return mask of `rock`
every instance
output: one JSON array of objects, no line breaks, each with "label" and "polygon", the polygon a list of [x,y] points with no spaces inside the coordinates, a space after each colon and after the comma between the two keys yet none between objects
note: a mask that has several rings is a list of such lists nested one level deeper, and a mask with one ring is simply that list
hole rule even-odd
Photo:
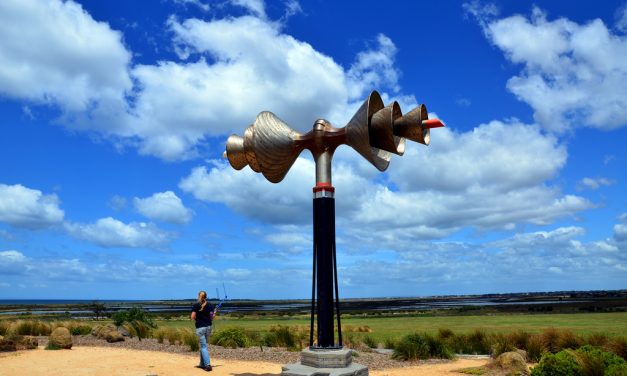
[{"label": "rock", "polygon": [[4,352],[17,351],[17,348],[16,341],[8,336],[1,339],[0,340],[0,352]]},{"label": "rock", "polygon": [[108,332],[104,335],[104,339],[108,342],[111,343],[115,342],[126,341],[125,340],[122,334],[116,329]]},{"label": "rock", "polygon": [[23,336],[17,341],[16,345],[18,350],[29,350],[36,349],[38,346],[38,341],[36,337],[30,336]]},{"label": "rock", "polygon": [[118,326],[117,329],[118,333],[119,331],[121,335],[125,337],[130,337],[130,334],[128,330],[123,326]]},{"label": "rock", "polygon": [[58,348],[63,349],[71,349],[72,345],[72,338],[70,332],[67,328],[63,327],[58,327],[50,334],[49,341],[49,346]]},{"label": "rock", "polygon": [[520,353],[516,352],[505,352],[498,356],[494,362],[494,365],[513,374],[528,375],[528,368],[524,357]]},{"label": "rock", "polygon": [[117,331],[116,327],[115,326],[111,324],[106,324],[108,325],[100,325],[96,327],[92,330],[92,335],[97,337],[101,339],[105,339],[106,334],[112,331]]},{"label": "rock", "polygon": [[515,352],[521,355],[524,360],[527,361],[529,360],[528,357],[527,351],[520,349],[516,349]]}]

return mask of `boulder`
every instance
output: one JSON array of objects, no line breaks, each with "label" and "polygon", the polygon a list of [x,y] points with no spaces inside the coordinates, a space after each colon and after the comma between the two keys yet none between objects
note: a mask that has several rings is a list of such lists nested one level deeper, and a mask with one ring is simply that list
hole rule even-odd
[{"label": "boulder", "polygon": [[527,375],[528,373],[528,368],[524,357],[520,353],[512,351],[514,352],[507,352],[503,353],[496,358],[493,364],[498,367],[512,374]]},{"label": "boulder", "polygon": [[21,336],[21,338],[17,341],[16,345],[18,350],[27,350],[36,349],[38,346],[38,341],[36,337],[30,336]]},{"label": "boulder", "polygon": [[58,348],[63,349],[71,349],[72,345],[72,338],[70,332],[67,328],[63,327],[59,327],[54,329],[52,333],[50,334],[49,339],[49,346]]},{"label": "boulder", "polygon": [[118,325],[117,330],[122,336],[127,337],[131,337],[131,336],[128,330],[123,326],[119,326]]},{"label": "boulder", "polygon": [[0,352],[4,352],[17,351],[17,346],[16,341],[8,336],[1,339],[0,340]]},{"label": "boulder", "polygon": [[110,343],[123,341],[125,340],[123,336],[118,330],[115,329],[108,332],[104,335],[104,339],[108,342]]},{"label": "boulder", "polygon": [[115,331],[117,330],[115,326],[111,324],[106,324],[108,325],[99,325],[95,327],[92,331],[92,335],[97,337],[101,339],[105,339],[105,337],[108,332]]}]

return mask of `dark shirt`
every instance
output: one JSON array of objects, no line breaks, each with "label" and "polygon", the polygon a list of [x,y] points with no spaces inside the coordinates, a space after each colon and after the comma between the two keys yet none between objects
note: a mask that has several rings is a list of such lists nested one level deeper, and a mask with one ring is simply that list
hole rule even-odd
[{"label": "dark shirt", "polygon": [[201,304],[197,301],[192,308],[192,312],[196,312],[195,327],[198,328],[210,326],[212,325],[211,312],[213,311],[213,307],[208,301],[204,308],[201,311]]}]

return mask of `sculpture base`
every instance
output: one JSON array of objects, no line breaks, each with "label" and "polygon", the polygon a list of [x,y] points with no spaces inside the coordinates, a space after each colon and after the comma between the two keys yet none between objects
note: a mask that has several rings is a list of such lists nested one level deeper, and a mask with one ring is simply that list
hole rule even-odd
[{"label": "sculpture base", "polygon": [[296,363],[283,366],[281,376],[368,376],[368,368],[363,365],[352,363],[352,351],[347,349],[329,350],[312,350],[308,348],[301,352],[301,363]]}]

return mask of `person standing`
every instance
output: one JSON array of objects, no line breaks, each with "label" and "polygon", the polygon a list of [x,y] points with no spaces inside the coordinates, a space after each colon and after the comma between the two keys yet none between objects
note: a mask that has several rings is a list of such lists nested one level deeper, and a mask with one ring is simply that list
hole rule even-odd
[{"label": "person standing", "polygon": [[200,291],[198,294],[198,301],[192,306],[191,319],[195,321],[196,333],[198,337],[200,346],[200,364],[198,367],[203,369],[206,371],[211,371],[212,367],[210,363],[210,357],[208,351],[208,345],[209,337],[211,336],[212,328],[213,307],[207,300],[207,295],[205,291]]}]

